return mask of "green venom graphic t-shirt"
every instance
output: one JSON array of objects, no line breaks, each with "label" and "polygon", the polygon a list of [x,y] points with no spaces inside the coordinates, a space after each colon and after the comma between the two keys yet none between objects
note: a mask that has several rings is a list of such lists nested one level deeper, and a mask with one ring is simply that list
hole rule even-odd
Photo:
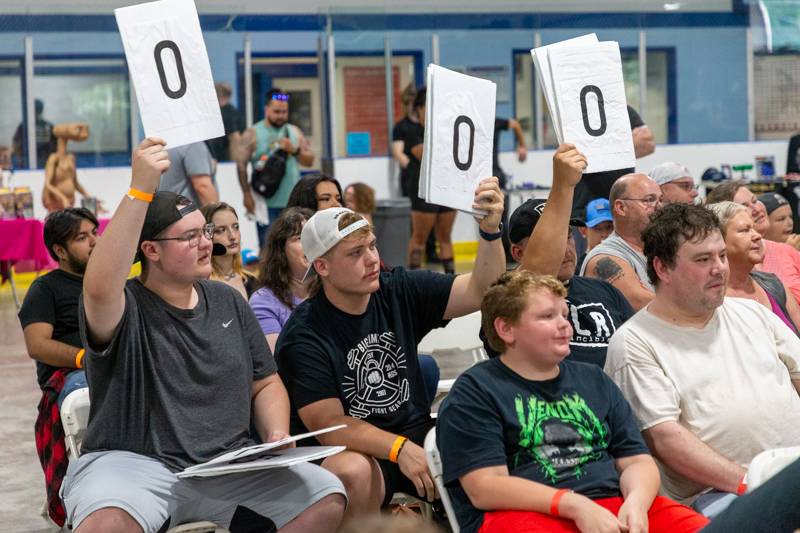
[{"label": "green venom graphic t-shirt", "polygon": [[527,380],[510,369],[498,357],[472,367],[459,377],[439,411],[437,426],[437,442],[443,462],[444,480],[452,497],[458,520],[464,531],[478,531],[484,514],[473,506],[458,481],[461,476],[480,468],[506,465],[510,474],[556,488],[568,488],[592,499],[620,496],[619,478],[614,459],[648,453],[628,404],[617,387],[597,365],[563,360],[558,377],[545,381]]},{"label": "green venom graphic t-shirt", "polygon": [[447,322],[443,318],[455,276],[427,271],[407,271],[400,266],[391,272],[380,274],[380,287],[370,298],[366,311],[360,315],[352,315],[337,308],[326,297],[322,290],[296,308],[281,333],[276,348],[279,372],[288,391],[292,406],[292,434],[305,430],[296,414],[297,410],[320,400],[336,398],[341,401],[345,414],[363,420],[388,431],[397,432],[428,419],[430,402],[417,361],[417,344],[431,329],[444,326]]}]

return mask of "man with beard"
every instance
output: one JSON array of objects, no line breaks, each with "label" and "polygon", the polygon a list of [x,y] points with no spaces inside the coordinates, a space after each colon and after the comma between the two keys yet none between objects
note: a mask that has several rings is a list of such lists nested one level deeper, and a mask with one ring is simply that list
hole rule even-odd
[{"label": "man with beard", "polygon": [[662,487],[666,495],[713,517],[746,489],[746,468],[754,457],[766,449],[800,445],[800,340],[772,311],[756,302],[746,299],[725,297],[729,270],[725,245],[716,216],[705,207],[671,203],[658,211],[642,235],[648,273],[656,292],[653,301],[623,325],[610,340],[605,369],[629,401],[651,452],[663,465]]},{"label": "man with beard", "polygon": [[83,369],[83,349],[79,332],[78,305],[82,287],[84,271],[97,240],[98,221],[90,211],[84,208],[68,208],[48,215],[44,228],[44,241],[52,258],[58,262],[58,268],[36,279],[29,289],[19,312],[19,318],[29,356],[36,361],[38,383],[42,391],[35,428],[36,446],[45,477],[49,516],[61,526],[64,522],[64,511],[58,496],[62,478],[67,467],[67,456],[60,416],[61,403],[68,394],[78,389],[87,387],[86,373]]},{"label": "man with beard", "polygon": [[58,262],[58,268],[35,280],[26,294],[19,316],[29,356],[36,361],[38,384],[43,390],[49,379],[60,369],[66,374],[65,382],[58,399],[58,406],[70,391],[87,386],[85,373],[82,369],[82,349],[78,325],[78,300],[81,293],[83,276],[88,260],[97,240],[98,221],[90,211],[84,208],[69,208],[49,214],[45,222],[44,240],[51,257]]},{"label": "man with beard", "polygon": [[[308,167],[313,164],[315,156],[299,127],[289,123],[289,95],[278,88],[273,88],[266,93],[265,119],[244,131],[232,157],[236,161],[239,181],[244,197],[244,205],[248,213],[256,215],[259,244],[262,248],[269,221],[274,220],[286,206],[290,193],[300,177],[300,165]],[[263,168],[265,161],[279,149],[286,151],[286,171],[275,194],[269,198],[261,197],[251,188],[247,173],[248,161],[255,168]]]}]

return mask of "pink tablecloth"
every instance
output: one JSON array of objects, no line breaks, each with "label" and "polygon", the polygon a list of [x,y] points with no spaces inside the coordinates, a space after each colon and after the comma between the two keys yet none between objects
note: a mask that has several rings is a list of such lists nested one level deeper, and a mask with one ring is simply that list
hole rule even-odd
[{"label": "pink tablecloth", "polygon": [[[17,264],[16,271],[37,271],[54,268],[58,265],[51,258],[44,243],[43,236],[44,222],[37,219],[16,219],[14,220],[0,220],[0,261],[6,261],[12,264]],[[99,234],[103,231],[108,223],[109,219],[100,219]]]}]

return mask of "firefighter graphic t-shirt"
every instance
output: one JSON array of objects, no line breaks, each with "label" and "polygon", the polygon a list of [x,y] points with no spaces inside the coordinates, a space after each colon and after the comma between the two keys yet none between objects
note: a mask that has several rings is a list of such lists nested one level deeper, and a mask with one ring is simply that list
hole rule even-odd
[{"label": "firefighter graphic t-shirt", "polygon": [[430,402],[417,361],[417,344],[432,329],[446,325],[443,318],[455,276],[427,271],[407,271],[399,266],[391,272],[380,274],[380,288],[372,294],[366,311],[360,315],[351,315],[337,308],[329,302],[322,290],[296,308],[279,337],[276,349],[279,372],[288,391],[292,405],[292,434],[305,430],[296,414],[297,410],[320,400],[338,398],[342,403],[345,414],[368,422],[387,431],[398,432],[429,417]]},{"label": "firefighter graphic t-shirt", "polygon": [[458,481],[461,476],[480,468],[506,465],[510,474],[556,488],[567,488],[592,499],[620,496],[619,479],[614,459],[648,453],[629,405],[615,384],[596,365],[563,360],[558,377],[545,381],[527,380],[507,367],[498,357],[474,366],[459,377],[439,411],[437,423],[437,443],[443,461],[444,477],[463,531],[477,531],[482,524],[483,512],[473,507]]}]

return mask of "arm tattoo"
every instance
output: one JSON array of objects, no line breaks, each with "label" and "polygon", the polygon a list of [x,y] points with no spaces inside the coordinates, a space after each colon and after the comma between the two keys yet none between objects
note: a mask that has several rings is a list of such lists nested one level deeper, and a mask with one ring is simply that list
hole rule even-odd
[{"label": "arm tattoo", "polygon": [[622,278],[624,274],[621,267],[613,260],[607,257],[599,258],[594,267],[594,273],[597,278],[612,283]]}]

